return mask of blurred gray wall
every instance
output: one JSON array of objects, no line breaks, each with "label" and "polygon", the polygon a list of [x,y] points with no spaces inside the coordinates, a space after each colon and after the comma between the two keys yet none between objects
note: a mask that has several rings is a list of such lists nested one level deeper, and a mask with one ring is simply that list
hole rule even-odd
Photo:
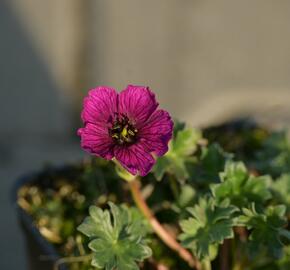
[{"label": "blurred gray wall", "polygon": [[161,105],[171,111],[173,115],[196,124],[204,124],[241,113],[250,113],[284,118],[288,121],[290,97],[290,1],[282,0],[277,1],[271,0],[219,0],[215,1],[199,0],[149,0],[145,1],[137,0],[61,0],[40,1],[36,0],[11,0],[11,4],[30,34],[31,38],[48,65],[54,78],[66,99],[77,107],[81,104],[80,99],[90,87],[103,84],[122,89],[129,83],[148,85],[157,92]]}]

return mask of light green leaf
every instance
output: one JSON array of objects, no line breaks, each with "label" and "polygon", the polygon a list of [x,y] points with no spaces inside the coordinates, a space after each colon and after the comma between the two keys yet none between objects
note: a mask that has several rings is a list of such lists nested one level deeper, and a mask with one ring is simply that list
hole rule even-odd
[{"label": "light green leaf", "polygon": [[196,151],[198,141],[202,138],[201,131],[191,128],[187,128],[178,132],[175,140],[172,141],[171,152],[173,153],[170,153],[181,157],[185,157],[190,155]]},{"label": "light green leaf", "polygon": [[195,197],[196,193],[195,189],[191,186],[186,184],[181,186],[180,194],[178,198],[178,206],[182,208],[186,207],[193,199]]},{"label": "light green leaf", "polygon": [[245,166],[242,162],[227,161],[224,172],[220,174],[221,182],[220,184],[215,184],[211,185],[211,189],[214,197],[219,203],[227,199],[231,204],[235,205],[240,208],[246,207],[253,202],[257,203],[261,203],[271,198],[271,194],[268,189],[271,181],[270,177],[266,176],[257,176],[250,175]]},{"label": "light green leaf", "polygon": [[161,180],[165,173],[169,173],[175,175],[179,179],[185,179],[189,177],[189,175],[186,166],[186,162],[192,162],[192,154],[197,150],[198,143],[202,136],[201,131],[196,129],[190,128],[185,128],[176,132],[177,135],[171,141],[169,145],[169,150],[165,156],[158,158],[156,163],[153,169],[154,174],[157,180]]},{"label": "light green leaf", "polygon": [[290,213],[290,174],[283,174],[282,176],[275,181],[273,181],[271,187],[273,195],[274,198],[276,202],[280,203],[285,204],[287,208],[287,212]]},{"label": "light green leaf", "polygon": [[82,224],[77,229],[90,238],[89,248],[93,251],[93,256],[92,265],[100,269],[113,270],[138,270],[139,268],[136,262],[140,262],[151,256],[151,249],[148,247],[143,239],[144,232],[142,220],[137,221],[133,221],[130,211],[125,207],[119,207],[112,203],[109,202],[110,210],[103,210],[95,206],[91,206],[89,210],[90,216],[86,218]]},{"label": "light green leaf", "polygon": [[222,243],[224,239],[233,238],[234,234],[232,229],[234,225],[232,216],[237,210],[237,208],[232,206],[223,206],[223,207],[215,205],[213,199],[200,199],[199,204],[193,207],[188,209],[192,217],[189,218],[180,222],[181,227],[183,232],[180,236],[183,245],[188,248],[192,249],[193,253],[201,260],[206,259],[214,259],[210,255],[215,246]]},{"label": "light green leaf", "polygon": [[120,163],[116,160],[114,160],[116,172],[120,178],[126,181],[130,182],[134,180],[135,178],[136,180],[136,176],[131,174],[130,172],[120,165]]}]

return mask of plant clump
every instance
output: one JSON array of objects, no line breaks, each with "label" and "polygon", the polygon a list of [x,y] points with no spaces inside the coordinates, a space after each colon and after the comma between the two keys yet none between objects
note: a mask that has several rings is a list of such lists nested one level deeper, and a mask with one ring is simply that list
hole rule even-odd
[{"label": "plant clump", "polygon": [[[170,117],[164,110],[157,110],[156,98],[148,88],[130,86],[120,94],[104,88],[89,93],[82,116],[86,126],[79,131],[83,148],[94,155],[90,161],[55,172],[48,170],[33,181],[19,190],[18,204],[32,216],[40,232],[58,251],[62,257],[75,257],[75,260],[64,260],[70,270],[104,269],[109,270],[141,269],[146,270],[192,269],[205,270],[216,269],[285,270],[290,268],[290,234],[289,230],[290,206],[289,194],[290,180],[290,143],[285,132],[273,131],[246,120],[241,120],[202,130],[190,127],[176,121],[173,131]],[[141,110],[143,103],[151,105],[145,110]],[[100,138],[107,135],[102,145]],[[114,106],[108,107],[113,102]]]}]

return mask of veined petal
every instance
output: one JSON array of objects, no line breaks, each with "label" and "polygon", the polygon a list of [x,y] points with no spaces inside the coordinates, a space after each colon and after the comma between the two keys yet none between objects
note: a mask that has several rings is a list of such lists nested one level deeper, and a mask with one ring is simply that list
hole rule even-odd
[{"label": "veined petal", "polygon": [[92,154],[108,159],[116,158],[130,173],[145,176],[151,169],[155,162],[153,154],[160,156],[166,153],[168,149],[168,143],[172,135],[173,123],[168,113],[162,110],[157,110],[158,104],[154,95],[148,87],[130,85],[118,95],[116,91],[112,88],[106,87],[98,87],[90,91],[88,96],[84,101],[84,108],[82,113],[82,117],[85,127],[78,130],[78,134],[81,136],[81,146],[87,151]]},{"label": "veined petal", "polygon": [[88,97],[85,97],[83,105],[83,110],[81,116],[84,123],[101,123],[106,124],[113,119],[115,113],[117,113],[118,109],[117,102],[118,104],[118,95],[115,89],[108,87],[104,86],[100,86],[89,91]]},{"label": "veined petal", "polygon": [[168,150],[168,141],[172,138],[173,128],[173,122],[170,117],[169,113],[163,110],[156,110],[145,123],[139,131],[138,135],[140,138],[140,142],[143,146],[146,151],[155,153],[157,156],[161,156],[165,154]]},{"label": "veined petal", "polygon": [[88,152],[97,156],[99,156],[109,160],[113,158],[114,153],[113,152],[114,144],[112,138],[109,136],[107,128],[103,126],[90,123],[87,123],[84,128],[80,128],[78,131],[78,135],[81,136],[81,147]]},{"label": "veined petal", "polygon": [[121,164],[124,168],[128,170],[131,174],[135,175],[138,173],[142,176],[144,176],[149,173],[149,172],[154,164],[155,164],[155,160],[150,153],[146,152],[146,150],[141,145],[137,143],[130,146],[125,147],[123,146],[115,146],[114,153],[114,154],[116,158]]},{"label": "veined petal", "polygon": [[156,109],[159,106],[155,98],[155,94],[150,91],[149,87],[139,86],[128,85],[126,89],[122,91],[119,95],[119,113],[124,114],[131,120],[136,127],[138,129],[141,124],[145,122]]}]

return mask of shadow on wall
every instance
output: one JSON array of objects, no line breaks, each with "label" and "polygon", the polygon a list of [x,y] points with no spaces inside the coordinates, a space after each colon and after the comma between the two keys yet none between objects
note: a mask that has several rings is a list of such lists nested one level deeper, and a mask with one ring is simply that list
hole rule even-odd
[{"label": "shadow on wall", "polygon": [[65,116],[64,104],[61,103],[60,98],[57,94],[56,87],[50,76],[49,72],[44,63],[32,45],[24,30],[8,6],[7,1],[0,1],[0,31],[1,35],[0,50],[0,57],[1,61],[0,68],[0,120],[1,124],[0,135],[1,145],[6,145],[17,143],[23,140],[34,138],[40,136],[47,139],[51,136],[60,136],[65,134],[68,128],[68,120]]},{"label": "shadow on wall", "polygon": [[0,33],[1,37],[0,48],[0,124],[0,196],[1,216],[6,218],[1,219],[0,226],[0,269],[25,269],[25,260],[22,240],[16,220],[14,210],[9,197],[11,187],[18,176],[32,169],[40,168],[45,161],[61,162],[70,158],[77,158],[80,151],[68,138],[69,118],[59,96],[55,85],[44,63],[32,45],[22,26],[15,15],[8,7],[8,1],[0,1]]}]

